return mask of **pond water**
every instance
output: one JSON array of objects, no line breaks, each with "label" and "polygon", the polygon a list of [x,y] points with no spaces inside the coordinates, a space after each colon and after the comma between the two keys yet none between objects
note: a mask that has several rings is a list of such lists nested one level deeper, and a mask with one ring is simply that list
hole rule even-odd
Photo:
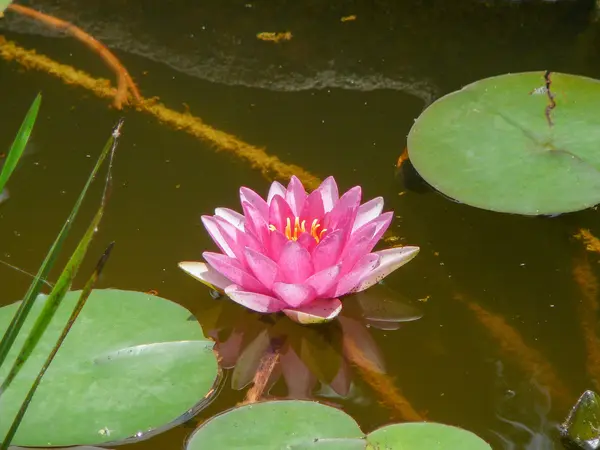
[{"label": "pond water", "polygon": [[[110,45],[130,72],[146,98],[157,96],[169,109],[188,111],[208,124],[320,178],[333,174],[343,190],[361,184],[366,199],[381,195],[396,216],[391,229],[405,243],[422,247],[417,258],[384,281],[384,294],[421,310],[423,318],[388,331],[353,323],[372,338],[373,359],[385,366],[386,376],[373,379],[356,362],[348,361],[353,387],[345,399],[314,389],[312,397],[340,405],[367,431],[404,417],[400,394],[421,417],[466,428],[488,440],[495,449],[559,449],[556,427],[583,390],[600,388],[600,368],[595,365],[599,258],[574,236],[585,228],[598,235],[600,222],[596,209],[551,218],[531,218],[489,212],[454,203],[439,195],[412,190],[395,168],[413,121],[432,100],[480,78],[514,71],[553,70],[600,78],[598,31],[593,1],[429,1],[236,1],[230,0],[154,2],[109,0],[101,2],[34,0],[27,5],[76,23]],[[114,187],[109,208],[89,255],[99,255],[111,240],[117,243],[99,286],[156,292],[187,307],[214,338],[226,339],[234,327],[243,325],[245,345],[270,325],[212,298],[208,290],[176,267],[180,260],[200,260],[202,251],[215,249],[199,218],[220,206],[238,209],[238,187],[244,185],[265,195],[270,182],[247,161],[211,142],[165,124],[145,113],[111,108],[110,102],[79,86],[67,85],[57,77],[0,59],[0,148],[7,148],[36,92],[43,92],[43,106],[30,143],[30,153],[9,183],[11,198],[0,210],[1,260],[34,274],[64,221],[114,123],[122,115],[126,121],[114,168]],[[9,13],[0,24],[4,38],[97,76],[113,79],[101,61],[80,44]],[[151,450],[180,448],[196,424],[243,401],[246,391],[232,388],[231,368],[219,394],[193,421],[132,447]],[[21,298],[31,279],[1,265],[2,306]],[[292,31],[290,41],[275,43],[256,39],[257,32]],[[325,373],[339,363],[334,342],[320,355]],[[291,376],[287,387],[291,396],[310,393]],[[286,381],[281,377],[270,391],[273,396],[287,396]],[[96,204],[89,200],[81,217],[91,217]],[[81,271],[89,274],[95,260],[91,257]],[[85,220],[79,221],[73,233],[83,233]],[[351,14],[356,20],[340,21]]]}]

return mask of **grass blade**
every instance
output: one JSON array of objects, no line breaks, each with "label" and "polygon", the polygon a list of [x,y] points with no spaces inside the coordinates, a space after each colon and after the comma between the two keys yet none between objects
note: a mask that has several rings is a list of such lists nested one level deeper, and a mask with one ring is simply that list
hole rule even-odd
[{"label": "grass blade", "polygon": [[83,260],[103,215],[110,191],[112,178],[111,173],[113,157],[117,146],[122,120],[115,129],[111,137],[110,160],[106,178],[105,187],[100,206],[82,238],[70,258],[45,302],[44,306],[21,348],[21,349],[8,374],[0,386],[0,397],[4,393],[17,375],[41,338],[63,298],[70,288],[72,283]]},{"label": "grass blade", "polygon": [[114,246],[114,241],[108,247],[98,262],[94,271],[86,283],[79,298],[77,303],[56,343],[37,376],[32,385],[16,416],[15,417],[11,426],[0,446],[0,450],[6,450],[14,437],[39,384],[58,351],[68,334],[72,326],[79,315],[93,289]]},{"label": "grass blade", "polygon": [[25,149],[37,117],[41,102],[41,94],[38,94],[29,109],[20,127],[8,153],[3,167],[0,173],[0,193],[4,188],[17,165]]},{"label": "grass blade", "polygon": [[69,232],[76,216],[91,184],[106,157],[116,144],[122,124],[122,119],[117,125],[110,138],[104,148],[94,168],[64,225],[45,258],[34,280],[30,286],[22,302],[9,326],[0,342],[0,367],[3,364],[13,343],[42,287],[43,283],[52,267]]}]

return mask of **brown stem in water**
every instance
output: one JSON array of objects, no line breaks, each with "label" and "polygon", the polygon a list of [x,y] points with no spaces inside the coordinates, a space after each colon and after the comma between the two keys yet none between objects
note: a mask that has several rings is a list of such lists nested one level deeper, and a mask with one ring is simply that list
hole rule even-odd
[{"label": "brown stem in water", "polygon": [[253,386],[248,391],[242,405],[254,403],[260,400],[263,395],[272,373],[280,358],[279,348],[277,348],[273,351],[267,351],[262,357],[260,363],[253,380]]},{"label": "brown stem in water", "polygon": [[117,109],[121,109],[123,105],[128,103],[129,92],[133,97],[137,104],[141,101],[141,96],[133,80],[128,72],[118,59],[106,46],[90,35],[78,27],[68,22],[40,12],[25,6],[11,3],[7,9],[38,21],[58,30],[65,32],[83,43],[100,56],[105,62],[115,73],[117,77],[117,91],[114,100],[114,104]]},{"label": "brown stem in water", "polygon": [[421,413],[416,411],[409,401],[401,393],[390,376],[380,371],[375,365],[352,340],[348,340],[346,349],[348,358],[356,367],[359,373],[365,382],[369,384],[380,397],[380,401],[395,412],[398,419],[411,422],[418,422],[426,420]]},{"label": "brown stem in water", "polygon": [[557,400],[558,407],[564,410],[569,408],[574,398],[567,387],[562,381],[548,360],[537,350],[527,344],[521,334],[514,328],[500,315],[490,312],[477,303],[469,300],[461,293],[455,292],[453,297],[468,308],[490,335],[499,345],[501,352],[509,358],[525,373],[538,378],[544,386],[548,388],[553,397]]}]

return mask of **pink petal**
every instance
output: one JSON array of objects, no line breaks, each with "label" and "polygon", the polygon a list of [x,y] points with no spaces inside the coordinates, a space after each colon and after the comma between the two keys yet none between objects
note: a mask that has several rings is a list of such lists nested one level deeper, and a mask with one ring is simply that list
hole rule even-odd
[{"label": "pink petal", "polygon": [[316,189],[321,195],[324,208],[324,211],[327,212],[331,211],[337,202],[339,197],[338,188],[334,178],[331,176],[324,180],[320,186]]},{"label": "pink petal", "polygon": [[257,252],[250,248],[245,248],[245,254],[247,263],[255,277],[267,288],[271,290],[279,270],[278,265],[272,260],[263,254]]},{"label": "pink petal", "polygon": [[235,227],[239,230],[243,231],[244,227],[245,219],[243,215],[235,211],[228,208],[215,208],[215,215],[222,218]]},{"label": "pink petal", "polygon": [[272,200],[269,206],[269,216],[268,220],[270,225],[272,225],[279,231],[284,232],[287,224],[287,219],[289,219],[291,226],[294,226],[294,216],[292,211],[290,207],[283,197],[276,195]]},{"label": "pink petal", "polygon": [[293,212],[294,216],[299,217],[303,209],[304,203],[307,197],[304,187],[299,179],[295,175],[292,176],[287,189],[285,199]]},{"label": "pink petal", "polygon": [[[335,228],[339,229],[343,232],[342,236],[345,243],[347,243],[350,237],[352,230],[352,224],[354,223],[358,209],[358,207],[354,207],[346,210],[344,214],[340,216]],[[331,227],[328,228],[331,229]]]},{"label": "pink petal", "polygon": [[278,261],[280,259],[282,252],[286,245],[289,241],[282,232],[275,230],[269,232],[269,241],[266,247],[269,249],[269,255],[274,261]]},{"label": "pink petal", "polygon": [[335,265],[337,262],[343,247],[344,242],[343,235],[343,230],[336,230],[323,238],[315,248],[312,253],[312,258],[315,271],[320,271],[328,267]]},{"label": "pink petal", "polygon": [[247,202],[243,202],[242,205],[246,219],[245,227],[246,231],[253,234],[263,246],[266,246],[269,239],[269,229],[267,221],[262,215],[257,208]]},{"label": "pink petal", "polygon": [[254,234],[253,232],[249,231],[243,231],[237,230],[236,236],[236,240],[239,246],[242,248],[248,247],[260,253],[265,253],[265,248],[263,245]]},{"label": "pink petal", "polygon": [[258,293],[245,291],[239,286],[234,284],[234,285],[229,286],[224,290],[227,296],[237,303],[249,309],[262,313],[271,313],[278,312],[284,309],[287,305],[278,299],[270,296]]},{"label": "pink petal", "polygon": [[203,224],[211,237],[223,253],[231,257],[235,257],[235,254],[228,244],[221,231],[215,219],[211,216],[203,215],[201,218]]},{"label": "pink petal", "polygon": [[340,278],[335,291],[333,295],[336,297],[340,297],[349,293],[353,293],[355,289],[361,281],[365,274],[372,272],[380,263],[380,257],[376,254],[372,253],[363,256],[355,265],[352,270]]},{"label": "pink petal", "polygon": [[293,284],[281,282],[275,282],[273,285],[273,290],[279,299],[285,302],[289,307],[296,308],[306,304],[314,300],[316,296],[315,290],[309,284]]},{"label": "pink petal", "polygon": [[370,253],[377,244],[391,223],[393,213],[389,212],[383,214],[365,225],[354,232],[344,249],[340,258],[343,263],[342,272],[344,274],[351,270],[358,258],[365,254]]},{"label": "pink petal", "polygon": [[338,316],[342,309],[342,304],[339,299],[335,298],[333,299],[322,299],[316,300],[302,307],[295,309],[284,309],[283,312],[292,320],[301,324],[312,324],[328,322]]},{"label": "pink petal", "polygon": [[310,285],[316,292],[316,296],[321,296],[330,290],[336,284],[339,273],[340,273],[341,267],[340,265],[335,265],[322,270],[309,277],[306,281],[306,284]]},{"label": "pink petal", "polygon": [[222,291],[229,285],[234,284],[228,279],[215,270],[209,265],[201,262],[189,261],[183,261],[178,264],[180,268],[193,277],[213,289]]},{"label": "pink petal", "polygon": [[334,229],[341,228],[347,217],[351,212],[359,207],[361,199],[362,191],[360,186],[355,186],[344,194],[329,213],[325,221],[324,226],[329,229]]},{"label": "pink petal", "polygon": [[317,245],[317,243],[314,237],[307,232],[300,234],[297,241],[303,248],[307,249],[308,252],[311,253]]},{"label": "pink petal", "polygon": [[365,203],[358,208],[357,215],[354,223],[352,227],[352,231],[356,230],[365,224],[380,216],[383,209],[384,201],[382,197],[377,197]]},{"label": "pink petal", "polygon": [[267,221],[269,214],[269,207],[266,201],[262,197],[252,190],[245,187],[240,187],[240,195],[241,203],[247,202],[254,206],[263,217]]},{"label": "pink petal", "polygon": [[270,206],[272,200],[275,195],[279,195],[283,198],[285,198],[287,190],[286,189],[282,184],[276,181],[274,181],[271,185],[268,193],[267,202]]},{"label": "pink petal", "polygon": [[353,236],[345,247],[340,257],[340,261],[342,264],[342,275],[344,275],[351,271],[358,260],[365,255],[370,253],[372,249],[373,236],[377,228],[377,224],[370,224],[362,228],[360,232]]},{"label": "pink petal", "polygon": [[409,246],[388,249],[373,253],[374,254],[379,256],[380,262],[378,266],[368,273],[363,275],[360,282],[354,292],[360,292],[372,286],[400,267],[412,260],[419,253],[419,247]]},{"label": "pink petal", "polygon": [[352,234],[352,239],[359,235],[370,227],[375,225],[375,230],[372,237],[373,241],[373,246],[369,251],[374,247],[381,238],[385,232],[388,228],[393,218],[393,212],[386,212],[357,229]]},{"label": "pink petal", "polygon": [[298,243],[295,241],[288,241],[283,250],[279,259],[278,263],[283,280],[290,283],[301,283],[314,273],[314,270],[310,253]]},{"label": "pink petal", "polygon": [[240,231],[238,229],[221,217],[215,216],[212,218],[214,219],[221,234],[221,235],[226,242],[229,247],[233,252],[236,258],[245,266],[245,256],[243,252],[243,247],[241,247],[237,239],[237,235]]},{"label": "pink petal", "polygon": [[[306,226],[308,231],[312,225],[313,220],[317,219],[319,221],[323,220],[325,213],[323,202],[320,191],[315,190],[308,195],[304,204],[300,217],[301,220],[306,220]],[[323,225],[321,223],[321,228]]]},{"label": "pink petal", "polygon": [[382,214],[377,218],[369,222],[377,224],[377,229],[373,237],[372,248],[368,251],[372,250],[382,237],[387,230],[393,218],[393,212],[390,211]]},{"label": "pink petal", "polygon": [[261,283],[252,275],[245,271],[237,260],[224,255],[210,252],[204,252],[203,255],[204,259],[217,271],[224,276],[232,281],[232,283],[242,286],[245,290],[262,293],[267,293],[268,291],[265,286]]}]

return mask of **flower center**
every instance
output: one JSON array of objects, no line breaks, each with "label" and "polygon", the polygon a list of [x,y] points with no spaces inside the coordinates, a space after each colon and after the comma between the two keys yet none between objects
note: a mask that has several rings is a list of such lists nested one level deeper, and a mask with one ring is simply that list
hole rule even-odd
[{"label": "flower center", "polygon": [[[306,220],[300,221],[299,217],[295,217],[293,226],[290,218],[286,218],[286,226],[284,232],[286,239],[296,241],[301,233],[309,232],[309,233],[316,241],[318,243],[327,229],[323,229],[319,232],[318,230],[321,226],[318,219],[314,219],[312,223],[311,227],[309,231],[307,231],[306,226]],[[270,224],[268,229],[275,232],[276,228],[274,225]]]}]

